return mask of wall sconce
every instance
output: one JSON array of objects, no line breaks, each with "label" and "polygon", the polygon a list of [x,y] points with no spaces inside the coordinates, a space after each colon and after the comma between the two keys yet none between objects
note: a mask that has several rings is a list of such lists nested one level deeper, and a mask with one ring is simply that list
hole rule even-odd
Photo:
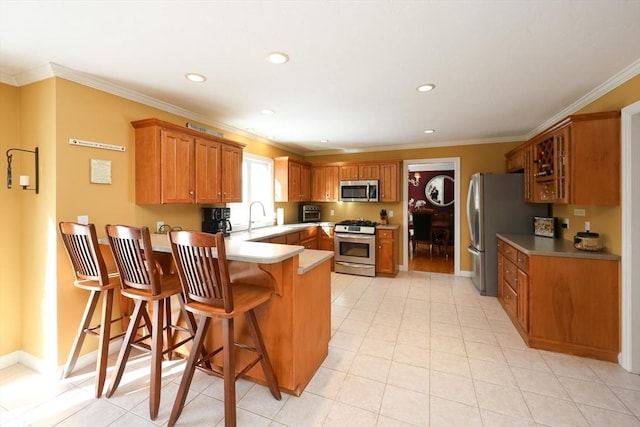
[{"label": "wall sconce", "polygon": [[19,180],[19,185],[25,190],[35,190],[36,194],[39,194],[39,150],[36,146],[34,150],[28,150],[16,148],[11,148],[6,151],[7,163],[7,188],[12,189],[12,160],[13,154],[10,154],[11,151],[18,151],[22,152],[33,153],[35,157],[35,188],[29,188],[30,183],[30,179],[28,175],[20,175]]},{"label": "wall sconce", "polygon": [[420,182],[421,175],[419,172],[415,172],[413,178],[409,178],[409,183],[416,187],[419,186]]}]

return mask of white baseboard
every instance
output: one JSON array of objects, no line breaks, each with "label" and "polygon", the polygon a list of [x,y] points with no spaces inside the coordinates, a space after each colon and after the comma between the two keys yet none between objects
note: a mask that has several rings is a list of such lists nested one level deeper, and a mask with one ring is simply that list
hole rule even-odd
[{"label": "white baseboard", "polygon": [[[58,365],[39,358],[27,352],[20,350],[0,357],[0,369],[2,369],[19,363],[44,375],[61,375],[63,367],[63,365]],[[96,350],[79,357],[73,370],[81,369],[95,364],[97,360],[97,350]],[[109,354],[118,352],[122,346],[122,338],[110,342],[109,348]]]}]

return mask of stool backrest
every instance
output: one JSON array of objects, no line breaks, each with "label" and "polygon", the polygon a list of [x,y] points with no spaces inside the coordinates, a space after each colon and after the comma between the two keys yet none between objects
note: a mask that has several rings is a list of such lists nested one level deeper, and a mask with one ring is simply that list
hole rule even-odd
[{"label": "stool backrest", "polygon": [[99,248],[94,224],[82,224],[71,222],[60,222],[59,227],[60,233],[68,256],[72,265],[76,281],[91,280],[99,282],[103,286],[110,284],[107,269]]},{"label": "stool backrest", "polygon": [[112,254],[121,279],[122,288],[132,288],[150,291],[153,296],[161,293],[160,271],[155,260],[151,243],[149,229],[145,226],[139,228],[122,225],[106,225],[105,228]]},{"label": "stool backrest", "polygon": [[432,214],[420,213],[413,213],[414,235],[414,239],[421,241],[427,241],[431,240]]},{"label": "stool backrest", "polygon": [[227,313],[233,311],[233,301],[230,289],[230,280],[227,265],[226,253],[223,233],[212,234],[194,231],[170,231],[169,236],[172,252],[182,287],[184,296],[187,306],[192,302],[202,303],[217,307],[223,308]]}]

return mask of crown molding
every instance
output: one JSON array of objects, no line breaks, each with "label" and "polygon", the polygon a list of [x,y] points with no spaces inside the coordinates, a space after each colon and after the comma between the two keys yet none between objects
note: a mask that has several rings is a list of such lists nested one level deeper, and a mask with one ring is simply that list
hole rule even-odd
[{"label": "crown molding", "polygon": [[[370,146],[352,149],[337,149],[309,152],[302,152],[267,138],[247,132],[211,118],[120,86],[100,78],[54,63],[48,64],[29,70],[14,76],[4,73],[0,73],[0,83],[4,83],[14,86],[22,86],[52,77],[59,77],[133,101],[215,127],[224,132],[229,132],[261,142],[289,152],[305,156],[319,156],[323,155],[389,151],[390,147]],[[458,141],[446,141],[427,143],[406,144],[394,146],[392,150],[406,150],[423,148],[526,141],[538,134],[569,115],[574,113],[640,73],[640,58],[594,89],[545,121],[525,135],[495,138],[477,139]]]},{"label": "crown molding", "polygon": [[486,138],[452,141],[443,141],[424,143],[405,144],[378,146],[369,146],[353,149],[341,149],[318,151],[306,153],[305,157],[321,156],[325,155],[363,153],[389,151],[419,149],[441,147],[461,146],[468,145],[489,144],[511,142],[522,142],[527,140],[526,136],[510,136],[495,138]]},{"label": "crown molding", "polygon": [[638,59],[582,97],[567,107],[545,121],[526,135],[526,140],[530,139],[570,115],[583,108],[612,90],[634,77],[640,74],[640,59]]},{"label": "crown molding", "polygon": [[13,76],[6,73],[0,72],[0,83],[2,83],[13,86],[18,86],[16,81],[14,77]]},{"label": "crown molding", "polygon": [[103,79],[54,63],[49,63],[43,66],[25,72],[13,77],[7,75],[13,85],[22,86],[53,77],[58,77],[133,101],[196,121],[216,128],[224,132],[229,132],[297,154],[303,154],[284,145],[260,136],[245,131],[200,114],[123,87]]}]

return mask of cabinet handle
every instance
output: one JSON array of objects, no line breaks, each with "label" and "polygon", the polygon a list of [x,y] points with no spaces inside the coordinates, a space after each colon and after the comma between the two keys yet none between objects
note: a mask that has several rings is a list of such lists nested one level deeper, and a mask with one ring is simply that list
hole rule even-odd
[{"label": "cabinet handle", "polygon": [[191,191],[188,193],[192,196],[195,194],[193,193],[195,192]]}]

